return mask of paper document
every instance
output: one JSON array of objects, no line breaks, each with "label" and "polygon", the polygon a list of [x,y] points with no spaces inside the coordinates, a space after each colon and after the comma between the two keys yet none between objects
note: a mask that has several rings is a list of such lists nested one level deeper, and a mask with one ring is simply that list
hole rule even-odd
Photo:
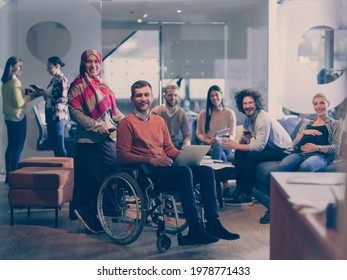
[{"label": "paper document", "polygon": [[331,177],[324,176],[320,176],[316,173],[312,174],[312,177],[302,176],[295,176],[287,179],[287,183],[292,184],[305,184],[324,185],[344,185],[346,182],[346,176],[329,176]]}]

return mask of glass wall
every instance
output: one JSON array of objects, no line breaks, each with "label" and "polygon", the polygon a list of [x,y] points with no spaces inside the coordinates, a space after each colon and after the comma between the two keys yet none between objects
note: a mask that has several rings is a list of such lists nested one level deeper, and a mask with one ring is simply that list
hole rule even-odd
[{"label": "glass wall", "polygon": [[205,101],[208,88],[215,83],[225,90],[226,70],[227,38],[226,33],[226,24],[177,24],[165,25],[162,26],[162,53],[163,85],[164,87],[170,83],[181,81],[181,93],[182,91],[181,101],[189,100],[191,105],[191,110],[198,111],[205,106]]},{"label": "glass wall", "polygon": [[159,31],[148,30],[144,31],[139,30],[117,49],[107,56],[103,63],[104,64],[103,71],[104,69],[103,77],[107,84],[115,91],[117,99],[117,105],[124,114],[129,114],[132,109],[132,104],[130,101],[131,92],[130,91],[131,85],[138,80],[146,80],[152,85],[154,97],[157,97],[159,92],[160,71],[159,50]]},{"label": "glass wall", "polygon": [[[132,105],[129,99],[130,95],[130,87],[133,82],[140,79],[148,80],[152,84],[155,101],[154,107],[162,102],[161,93],[168,84],[176,84],[180,86],[182,107],[189,104],[192,111],[198,112],[206,106],[206,98],[209,87],[216,84],[221,87],[225,95],[225,105],[237,111],[234,102],[234,93],[243,88],[252,87],[261,91],[266,99],[267,93],[267,28],[243,28],[244,32],[240,35],[242,31],[231,28],[231,24],[223,23],[203,23],[189,24],[158,24],[158,30],[139,30],[111,54],[108,55],[104,62],[104,80],[116,91],[118,106],[125,115],[132,111]],[[242,45],[241,50],[237,50],[238,45]]]}]

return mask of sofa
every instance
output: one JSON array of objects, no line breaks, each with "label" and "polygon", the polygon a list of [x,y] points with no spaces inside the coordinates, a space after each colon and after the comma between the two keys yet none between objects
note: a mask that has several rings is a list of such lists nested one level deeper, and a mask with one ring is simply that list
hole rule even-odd
[{"label": "sofa", "polygon": [[[269,207],[270,203],[270,178],[271,172],[276,172],[278,168],[279,161],[270,161],[261,163],[257,166],[256,173],[256,181],[253,190],[253,196],[261,203],[266,207]],[[295,138],[303,122],[309,120],[305,118],[293,117],[288,118],[278,119],[279,122],[285,129],[293,140]],[[347,168],[347,161],[341,159],[340,161],[330,164],[323,169],[318,172],[346,172]],[[195,134],[197,118],[190,121],[189,126],[191,130],[192,134],[192,144],[196,145],[200,143]],[[243,133],[243,129],[242,120],[237,121],[236,135],[235,140],[238,141]],[[344,134],[342,143],[345,143],[341,148],[340,154],[344,153],[346,156],[347,150],[345,136]],[[229,180],[235,179],[235,174],[231,174]]]},{"label": "sofa", "polygon": [[[276,172],[280,161],[270,161],[258,164],[256,171],[256,181],[253,190],[253,196],[261,203],[265,206],[269,208],[270,202],[270,178],[271,172]],[[283,127],[284,127],[293,140],[295,138],[301,125],[307,119],[297,118],[289,118],[287,119],[282,119],[278,120]],[[346,172],[347,168],[347,161],[342,159],[337,162],[332,163],[328,165],[323,169],[318,172]],[[341,147],[340,155],[346,148],[346,144]],[[343,139],[342,143],[346,143]]]}]

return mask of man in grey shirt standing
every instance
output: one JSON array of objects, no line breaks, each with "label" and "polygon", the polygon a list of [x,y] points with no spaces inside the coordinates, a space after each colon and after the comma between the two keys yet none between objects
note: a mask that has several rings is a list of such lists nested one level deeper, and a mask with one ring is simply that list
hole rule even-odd
[{"label": "man in grey shirt standing", "polygon": [[239,111],[247,116],[243,123],[244,131],[239,143],[232,140],[227,140],[223,139],[223,146],[231,149],[235,149],[235,165],[237,186],[236,190],[232,195],[231,201],[225,201],[233,206],[252,205],[252,197],[251,197],[253,186],[255,182],[256,167],[259,163],[269,161],[277,161],[281,160],[287,155],[284,150],[291,147],[292,140],[286,131],[277,120],[271,118],[269,114],[263,110],[264,106],[263,98],[259,92],[252,89],[244,89],[235,94],[236,103]]}]

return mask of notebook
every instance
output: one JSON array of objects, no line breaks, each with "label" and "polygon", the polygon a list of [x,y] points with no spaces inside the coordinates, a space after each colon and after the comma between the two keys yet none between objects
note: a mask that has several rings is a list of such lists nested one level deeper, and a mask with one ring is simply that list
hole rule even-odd
[{"label": "notebook", "polygon": [[173,166],[186,165],[190,166],[199,165],[204,156],[206,155],[210,148],[210,145],[187,145],[189,146],[184,146],[178,157],[174,160]]},{"label": "notebook", "polygon": [[220,130],[215,133],[215,137],[216,139],[220,138],[224,136],[228,136],[230,131],[230,129],[228,128],[226,129]]}]

